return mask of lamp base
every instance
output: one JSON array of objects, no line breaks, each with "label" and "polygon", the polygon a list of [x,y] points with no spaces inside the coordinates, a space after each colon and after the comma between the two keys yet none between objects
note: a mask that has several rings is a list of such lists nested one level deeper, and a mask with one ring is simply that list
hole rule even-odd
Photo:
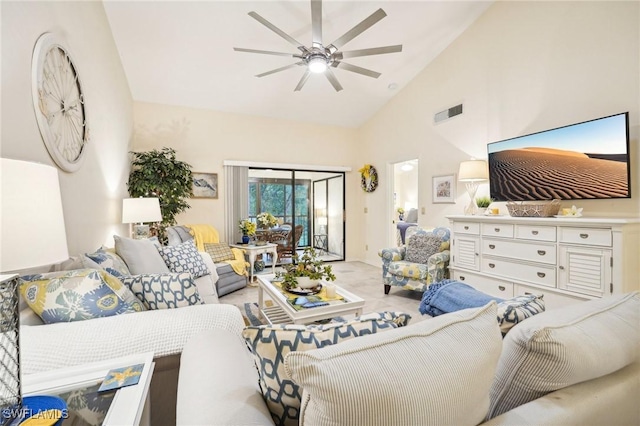
[{"label": "lamp base", "polygon": [[478,212],[478,207],[475,198],[477,192],[478,186],[475,182],[470,182],[465,185],[470,199],[470,201],[467,207],[465,208],[464,213],[466,215],[474,215]]},{"label": "lamp base", "polygon": [[135,239],[146,239],[150,237],[150,229],[149,225],[133,225],[132,238]]}]

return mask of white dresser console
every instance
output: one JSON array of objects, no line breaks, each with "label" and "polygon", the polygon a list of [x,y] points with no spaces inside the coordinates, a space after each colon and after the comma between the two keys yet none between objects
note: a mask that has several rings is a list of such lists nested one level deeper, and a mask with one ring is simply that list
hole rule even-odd
[{"label": "white dresser console", "polygon": [[544,218],[500,216],[464,216],[448,216],[452,232],[450,269],[452,278],[462,281],[483,292],[502,298],[526,294],[543,294],[547,309],[564,306],[571,303],[640,289],[640,218]]}]

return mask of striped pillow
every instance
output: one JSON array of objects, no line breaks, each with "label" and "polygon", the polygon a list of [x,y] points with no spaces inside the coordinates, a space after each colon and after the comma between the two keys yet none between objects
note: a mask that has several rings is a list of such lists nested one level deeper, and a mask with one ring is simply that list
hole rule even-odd
[{"label": "striped pillow", "polygon": [[304,352],[290,352],[285,359],[285,369],[297,385],[304,389],[300,411],[300,425],[331,425],[372,426],[409,425],[475,425],[482,421],[489,405],[488,392],[492,382],[502,343],[501,335],[496,320],[496,305],[493,301],[484,307],[458,311],[385,333],[362,337],[320,349]]},{"label": "striped pillow", "polygon": [[491,403],[487,419],[492,418],[553,391],[578,383],[594,379],[616,371],[634,362],[638,357],[638,343],[640,339],[640,291],[628,294],[583,302],[561,309],[556,309],[539,314],[521,323],[506,335],[494,383],[491,389]]},{"label": "striped pillow", "polygon": [[245,327],[242,335],[253,354],[259,375],[259,383],[268,408],[276,425],[298,425],[301,392],[298,385],[291,380],[284,367],[284,359],[287,354],[293,351],[305,351],[335,344],[356,337],[393,329],[408,323],[410,316],[402,313],[388,312],[367,314],[346,322],[339,322],[322,325],[270,325]]}]

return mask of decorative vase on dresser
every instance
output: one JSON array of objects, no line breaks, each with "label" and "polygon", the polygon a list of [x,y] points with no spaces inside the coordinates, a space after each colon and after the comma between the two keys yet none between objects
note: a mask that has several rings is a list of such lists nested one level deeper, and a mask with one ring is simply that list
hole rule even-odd
[{"label": "decorative vase on dresser", "polygon": [[448,216],[452,233],[452,258],[450,263],[451,277],[464,282],[483,292],[502,298],[507,298],[530,293],[543,294],[547,309],[559,307],[580,301],[640,290],[640,276],[637,265],[640,258],[640,218],[567,218],[491,216]]}]

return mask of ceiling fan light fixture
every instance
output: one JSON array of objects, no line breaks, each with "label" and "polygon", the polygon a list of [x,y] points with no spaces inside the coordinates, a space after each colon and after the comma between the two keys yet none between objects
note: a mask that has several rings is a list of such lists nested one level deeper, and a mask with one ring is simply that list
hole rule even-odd
[{"label": "ceiling fan light fixture", "polygon": [[327,62],[325,56],[314,56],[309,59],[308,64],[308,68],[310,72],[318,74],[325,72],[327,68]]}]

